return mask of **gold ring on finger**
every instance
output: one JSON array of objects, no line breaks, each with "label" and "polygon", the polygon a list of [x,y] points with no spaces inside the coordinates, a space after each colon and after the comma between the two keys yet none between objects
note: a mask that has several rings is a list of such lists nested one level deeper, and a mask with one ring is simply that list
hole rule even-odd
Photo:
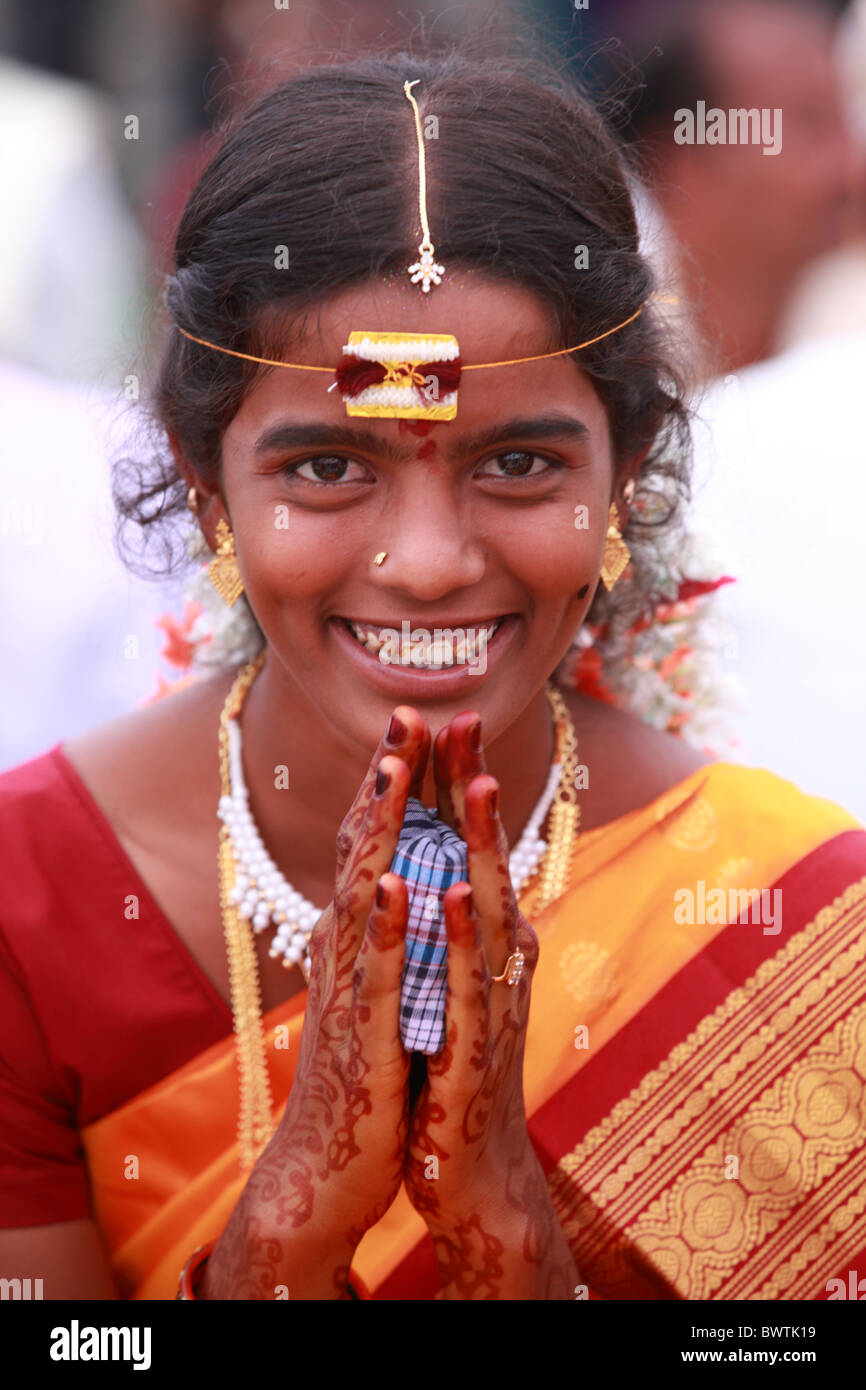
[{"label": "gold ring on finger", "polygon": [[523,972],[525,960],[524,953],[518,949],[508,957],[502,974],[491,978],[493,983],[504,982],[511,988],[519,982]]}]

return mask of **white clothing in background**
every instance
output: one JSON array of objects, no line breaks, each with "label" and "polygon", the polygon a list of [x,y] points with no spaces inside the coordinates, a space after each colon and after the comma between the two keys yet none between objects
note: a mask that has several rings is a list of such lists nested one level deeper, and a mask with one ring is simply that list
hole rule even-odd
[{"label": "white clothing in background", "polygon": [[702,404],[695,430],[696,460],[693,515],[695,529],[710,535],[727,572],[739,580],[722,591],[719,598],[739,638],[733,669],[745,689],[749,709],[737,730],[752,761],[798,783],[805,791],[835,800],[866,822],[866,424],[866,331],[805,344],[712,385]]},{"label": "white clothing in background", "polygon": [[171,672],[158,657],[166,638],[154,621],[167,607],[179,615],[182,605],[175,585],[159,585],[130,576],[114,550],[109,454],[131,429],[136,408],[124,403],[129,414],[114,431],[109,424],[121,408],[117,399],[99,391],[50,380],[15,364],[0,361],[0,770],[43,751],[52,744],[129,710],[157,690],[157,671]]}]

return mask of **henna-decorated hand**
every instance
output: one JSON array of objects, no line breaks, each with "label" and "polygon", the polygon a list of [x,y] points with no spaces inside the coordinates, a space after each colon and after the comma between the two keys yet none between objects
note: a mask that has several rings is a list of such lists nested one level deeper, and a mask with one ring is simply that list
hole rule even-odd
[{"label": "henna-decorated hand", "polygon": [[400,1041],[399,1009],[407,914],[407,890],[402,878],[389,872],[410,792],[419,795],[429,755],[430,732],[417,710],[399,706],[338,834],[335,896],[316,924],[310,946],[312,966],[296,1075],[280,1125],[259,1161],[211,1259],[204,1286],[205,1298],[274,1298],[274,1285],[290,1282],[290,1298],[338,1298],[344,1289],[352,1255],[364,1232],[387,1211],[402,1184],[407,1143],[409,1058]]},{"label": "henna-decorated hand", "polygon": [[429,731],[416,710],[399,706],[338,835],[335,897],[316,924],[310,947],[312,966],[297,1072],[280,1128],[297,1160],[282,1180],[289,1219],[296,1225],[309,1218],[319,1203],[330,1222],[343,1223],[354,1243],[384,1214],[398,1192],[403,1175],[408,1119],[407,1091],[409,1060],[399,1039],[399,1008],[408,897],[403,879],[389,873],[410,792],[420,789],[429,753]]},{"label": "henna-decorated hand", "polygon": [[[458,716],[437,736],[434,753],[439,812],[467,842],[469,884],[453,884],[445,895],[444,908],[448,945],[446,1043],[441,1053],[427,1059],[427,1080],[412,1114],[406,1173],[407,1194],[431,1230],[447,1298],[572,1298],[577,1271],[551,1203],[544,1176],[528,1136],[522,1082],[524,1048],[533,973],[538,957],[537,937],[519,910],[510,879],[507,842],[498,813],[498,782],[485,772],[478,715],[468,712]],[[515,986],[490,979],[503,973],[508,957],[519,949],[525,956],[523,976]]]}]

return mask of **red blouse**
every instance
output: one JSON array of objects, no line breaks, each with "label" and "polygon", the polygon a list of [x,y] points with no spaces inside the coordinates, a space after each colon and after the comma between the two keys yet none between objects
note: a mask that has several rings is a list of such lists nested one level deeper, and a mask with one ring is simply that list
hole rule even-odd
[{"label": "red blouse", "polygon": [[[159,908],[94,799],[60,747],[0,775],[0,1228],[40,1225],[90,1216],[88,1181],[78,1130],[134,1097],[233,1031],[231,1012]],[[128,916],[130,895],[138,898],[138,916]]]}]

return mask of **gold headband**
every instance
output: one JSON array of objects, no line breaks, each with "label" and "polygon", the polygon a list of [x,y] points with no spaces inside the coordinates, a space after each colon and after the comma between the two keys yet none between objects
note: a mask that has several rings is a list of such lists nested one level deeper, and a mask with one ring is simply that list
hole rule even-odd
[{"label": "gold headband", "polygon": [[178,331],[192,342],[233,357],[271,367],[332,374],[336,378],[329,390],[339,386],[349,415],[371,415],[394,418],[451,419],[456,415],[456,394],[460,376],[466,371],[491,369],[560,357],[593,345],[633,322],[642,313],[643,305],[621,323],[580,344],[546,353],[477,364],[461,364],[457,340],[452,335],[416,334],[401,332],[352,332],[337,366],[317,366],[261,357],[230,349],[196,336],[179,327]]},{"label": "gold headband", "polygon": [[[457,340],[453,335],[398,332],[352,331],[339,363],[334,367],[300,364],[243,353],[197,337],[179,327],[179,333],[197,344],[240,359],[272,367],[334,374],[335,380],[328,390],[340,389],[349,415],[383,418],[454,419],[457,411],[457,390],[462,372],[516,365],[568,355],[599,342],[633,322],[643,311],[643,305],[619,324],[580,344],[546,353],[493,362],[463,365]],[[426,206],[426,161],[419,109],[411,90],[420,79],[404,82],[403,91],[413,110],[418,148],[419,182],[419,215],[423,235],[419,248],[419,260],[407,268],[413,283],[420,283],[423,292],[440,283],[445,269],[434,260],[435,248],[431,241]]]}]

